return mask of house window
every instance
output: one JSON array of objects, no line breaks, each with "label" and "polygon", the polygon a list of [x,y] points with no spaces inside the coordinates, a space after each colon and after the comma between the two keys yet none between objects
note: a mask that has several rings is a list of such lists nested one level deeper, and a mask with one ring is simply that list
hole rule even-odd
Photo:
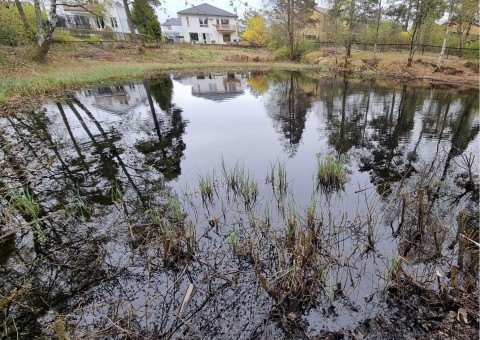
[{"label": "house window", "polygon": [[105,27],[105,23],[103,19],[98,17],[95,18],[95,23],[97,28],[102,29]]},{"label": "house window", "polygon": [[199,38],[198,33],[190,33],[190,40],[193,41],[199,41]]},{"label": "house window", "polygon": [[209,91],[212,92],[218,92],[217,85],[218,84],[209,84]]},{"label": "house window", "polygon": [[111,27],[115,28],[119,26],[118,25],[117,18],[113,17],[110,17],[110,19]]},{"label": "house window", "polygon": [[208,27],[208,19],[206,18],[199,18],[200,27]]},{"label": "house window", "polygon": [[172,30],[172,27],[171,26],[167,26],[167,30]]},{"label": "house window", "polygon": [[190,26],[189,19],[189,17],[186,17],[186,21],[188,28]]},{"label": "house window", "polygon": [[221,24],[224,25],[228,25],[229,23],[229,19],[221,19]]}]

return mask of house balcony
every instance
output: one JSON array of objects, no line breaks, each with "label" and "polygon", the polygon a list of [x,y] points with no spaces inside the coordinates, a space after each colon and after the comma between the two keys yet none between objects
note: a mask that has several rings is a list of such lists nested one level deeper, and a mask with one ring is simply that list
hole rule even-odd
[{"label": "house balcony", "polygon": [[235,32],[236,30],[236,25],[224,24],[217,24],[216,27],[217,31],[222,32]]}]

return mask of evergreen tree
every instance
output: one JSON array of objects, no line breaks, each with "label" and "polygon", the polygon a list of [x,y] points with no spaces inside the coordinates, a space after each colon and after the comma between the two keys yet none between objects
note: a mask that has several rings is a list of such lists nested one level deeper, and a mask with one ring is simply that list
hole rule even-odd
[{"label": "evergreen tree", "polygon": [[161,40],[161,27],[152,5],[153,1],[145,0],[134,0],[132,8],[132,19],[136,27],[140,33],[151,36],[157,40]]}]

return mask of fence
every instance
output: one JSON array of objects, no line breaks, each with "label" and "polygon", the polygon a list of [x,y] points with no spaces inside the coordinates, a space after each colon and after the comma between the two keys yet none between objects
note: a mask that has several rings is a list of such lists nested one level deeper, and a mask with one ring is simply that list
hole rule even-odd
[{"label": "fence", "polygon": [[[410,49],[410,44],[381,43],[377,43],[377,52],[408,52]],[[446,47],[446,58],[451,55],[460,56],[460,57],[466,54],[471,54],[476,52],[477,57],[479,53],[479,48],[468,48],[450,47]],[[417,46],[416,53],[421,53],[422,55],[426,52],[439,54],[441,52],[442,46],[434,45],[421,44]],[[373,51],[375,43],[370,43],[354,42],[352,45],[352,49],[357,50],[369,51]],[[335,42],[320,42],[318,40],[315,44],[317,48],[331,48],[335,47]],[[344,45],[338,44],[338,48],[344,48]]]}]

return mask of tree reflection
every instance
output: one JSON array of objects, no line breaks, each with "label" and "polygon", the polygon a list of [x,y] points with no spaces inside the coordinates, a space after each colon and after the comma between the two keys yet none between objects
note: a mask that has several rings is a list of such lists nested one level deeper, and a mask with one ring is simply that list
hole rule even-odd
[{"label": "tree reflection", "polygon": [[273,125],[277,131],[282,134],[281,142],[286,153],[291,157],[295,156],[304,131],[307,111],[311,108],[311,101],[303,87],[304,85],[312,83],[312,80],[298,73],[290,72],[291,73],[277,72],[270,76],[275,83],[266,95],[265,105],[269,116],[273,121]]},{"label": "tree reflection", "polygon": [[[326,105],[327,113],[327,126],[330,131],[328,138],[329,142],[340,155],[347,153],[352,147],[359,148],[365,141],[365,123],[368,115],[369,103],[370,89],[362,90],[367,92],[367,96],[361,93],[350,93],[350,88],[352,85],[348,79],[344,78],[340,87],[336,81],[333,85],[332,95],[327,101]],[[367,97],[367,103],[365,112],[362,111],[363,102]],[[337,96],[342,96],[339,104]]]},{"label": "tree reflection", "polygon": [[[177,194],[173,204],[164,181],[180,177],[186,124],[181,109],[172,104],[173,85],[168,76],[136,86],[138,104],[114,112],[100,109],[77,93],[37,111],[0,118],[0,332],[4,338],[56,338],[62,327],[71,338],[127,338],[131,339],[253,337],[278,338],[297,335],[311,338],[325,320],[335,326],[337,316],[359,320],[365,316],[360,310],[367,305],[360,291],[375,295],[385,282],[371,278],[388,271],[383,259],[397,250],[384,254],[381,249],[383,242],[421,263],[420,269],[457,262],[458,267],[470,273],[474,287],[478,275],[478,248],[471,252],[462,235],[478,241],[478,195],[460,196],[457,207],[449,203],[465,188],[456,186],[466,170],[457,165],[478,136],[478,94],[468,96],[434,89],[423,91],[406,87],[394,89],[342,79],[312,81],[296,73],[275,73],[267,79],[259,75],[256,91],[265,90],[266,107],[288,155],[295,156],[314,98],[329,153],[335,152],[352,164],[360,154],[360,169],[351,167],[353,179],[357,171],[369,171],[371,182],[381,194],[390,192],[401,195],[379,196],[375,189],[358,196],[327,198],[315,192],[309,207],[296,207],[293,190],[284,195],[285,209],[268,209],[279,204],[278,195],[267,191],[250,211],[244,203],[247,185],[237,192],[224,187],[221,173],[212,182],[214,196],[206,209],[195,190]],[[358,212],[352,219],[336,206],[344,198],[350,202],[372,199],[381,208]],[[395,211],[404,201],[407,206],[406,223],[392,242],[386,216],[396,223],[402,214]],[[369,229],[375,229],[373,251],[364,257],[362,241]],[[458,225],[450,254],[446,236],[446,221]],[[411,243],[417,223],[426,229],[417,250]],[[244,181],[243,176],[224,170],[230,185]],[[182,313],[178,313],[191,284],[195,289]],[[433,216],[418,222],[419,202],[425,203],[421,210]],[[119,195],[114,198],[109,190],[113,183],[118,184]],[[421,202],[418,193],[424,187],[425,198]],[[442,256],[436,263],[431,253],[436,246],[435,256]],[[259,180],[254,190],[266,189]],[[303,299],[296,289],[304,284]],[[178,221],[171,222],[175,207]],[[129,96],[125,85],[122,100]],[[178,247],[167,248],[173,239]],[[277,289],[277,302],[274,295],[269,287]],[[283,294],[282,289],[291,293],[293,298]],[[180,223],[186,232],[177,232]],[[439,229],[438,237],[429,235]],[[272,83],[267,91],[265,80]]]},{"label": "tree reflection", "polygon": [[264,73],[253,73],[248,77],[247,82],[254,96],[258,97],[259,96],[265,93],[269,88],[269,81],[268,76]]},{"label": "tree reflection", "polygon": [[[380,193],[389,192],[391,183],[410,175],[414,169],[408,166],[405,159],[406,145],[400,143],[402,138],[407,138],[413,127],[415,109],[421,99],[417,91],[409,90],[404,84],[399,100],[395,89],[391,94],[391,99],[389,103],[390,109],[386,110],[387,114],[372,119],[371,124],[375,132],[373,139],[379,141],[370,149],[371,157],[362,157],[360,171],[370,171],[374,183]],[[398,105],[395,104],[399,101]]]},{"label": "tree reflection", "polygon": [[[181,159],[186,146],[183,141],[182,137],[185,132],[186,123],[182,116],[182,110],[176,107],[172,103],[173,85],[172,81],[169,77],[165,77],[153,82],[144,84],[146,91],[152,119],[154,127],[150,140],[140,141],[135,144],[136,149],[140,152],[145,155],[146,160],[145,164],[153,167],[163,174],[166,180],[172,180],[178,177],[181,173]],[[153,102],[152,97],[156,100],[162,112],[157,113]]]}]

